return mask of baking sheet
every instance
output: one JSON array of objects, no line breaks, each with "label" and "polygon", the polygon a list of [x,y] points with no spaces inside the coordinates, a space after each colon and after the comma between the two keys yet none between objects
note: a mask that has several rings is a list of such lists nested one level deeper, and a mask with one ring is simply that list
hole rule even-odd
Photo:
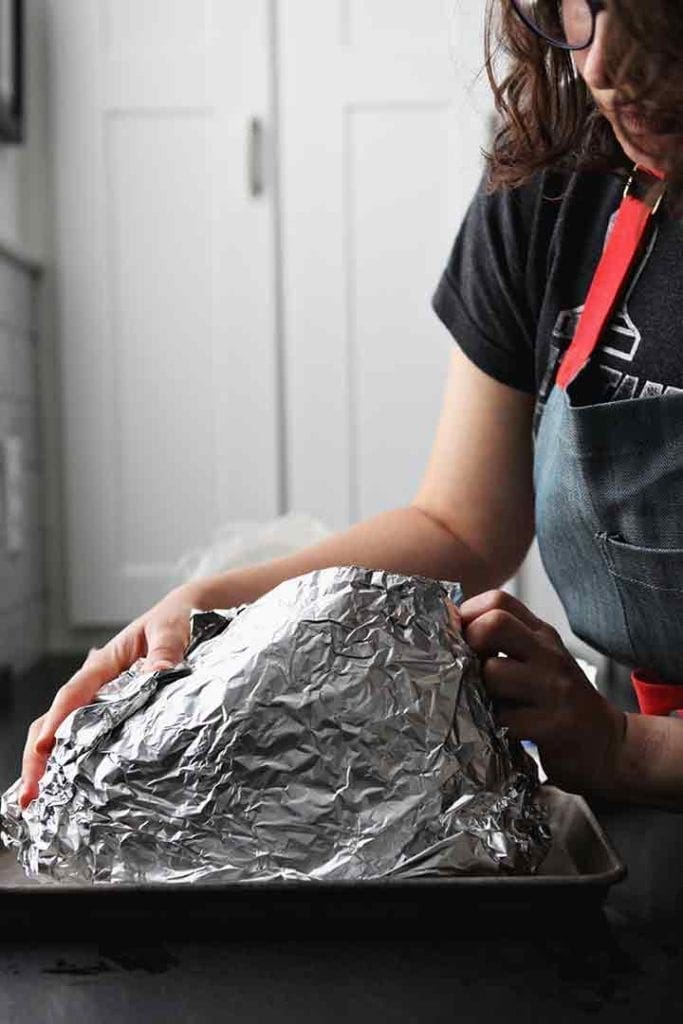
[{"label": "baking sheet", "polygon": [[27,880],[10,851],[0,851],[0,916],[12,935],[25,934],[34,938],[58,935],[79,938],[102,935],[128,937],[143,931],[168,936],[208,938],[280,933],[342,935],[401,929],[436,927],[450,913],[468,913],[473,926],[490,927],[492,914],[498,923],[509,919],[511,909],[530,914],[537,923],[541,918],[559,920],[599,908],[611,886],[625,877],[626,870],[584,799],[544,785],[539,796],[550,810],[553,845],[539,873],[533,876],[481,876],[353,883],[247,883],[222,885],[102,885],[85,887]]}]

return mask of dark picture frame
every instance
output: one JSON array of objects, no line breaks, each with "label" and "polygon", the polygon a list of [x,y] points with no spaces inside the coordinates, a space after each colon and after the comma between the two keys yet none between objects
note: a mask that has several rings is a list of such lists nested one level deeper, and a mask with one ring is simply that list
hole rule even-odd
[{"label": "dark picture frame", "polygon": [[24,61],[24,0],[0,0],[0,143],[21,143],[24,139],[24,94],[23,83]]}]

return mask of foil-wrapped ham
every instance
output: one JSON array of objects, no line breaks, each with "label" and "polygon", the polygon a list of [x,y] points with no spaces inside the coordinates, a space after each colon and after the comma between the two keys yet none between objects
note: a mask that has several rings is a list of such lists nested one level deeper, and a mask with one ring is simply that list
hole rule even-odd
[{"label": "foil-wrapped ham", "polygon": [[355,567],[328,568],[285,582],[252,604],[230,612],[197,613],[193,620],[193,638],[183,662],[172,671],[145,674],[140,663],[101,689],[95,701],[71,714],[61,727],[36,799],[23,812],[18,805],[18,781],[1,797],[1,834],[29,875],[74,883],[239,882],[249,880],[361,880],[454,874],[533,873],[550,845],[546,819],[535,799],[538,784],[534,762],[495,725],[477,660],[460,633],[455,605],[461,594],[456,584]]}]

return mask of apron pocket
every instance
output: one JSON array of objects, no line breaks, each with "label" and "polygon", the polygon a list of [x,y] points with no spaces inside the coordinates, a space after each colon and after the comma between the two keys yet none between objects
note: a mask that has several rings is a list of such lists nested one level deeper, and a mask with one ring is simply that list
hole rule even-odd
[{"label": "apron pocket", "polygon": [[615,579],[621,598],[630,638],[638,667],[653,674],[664,682],[683,682],[683,549],[666,549],[642,547],[625,541],[622,537],[602,533],[598,537],[608,570]]},{"label": "apron pocket", "polygon": [[599,538],[603,543],[609,570],[613,575],[625,581],[658,591],[669,592],[683,596],[683,549],[662,549],[637,546],[616,535],[600,534]]}]

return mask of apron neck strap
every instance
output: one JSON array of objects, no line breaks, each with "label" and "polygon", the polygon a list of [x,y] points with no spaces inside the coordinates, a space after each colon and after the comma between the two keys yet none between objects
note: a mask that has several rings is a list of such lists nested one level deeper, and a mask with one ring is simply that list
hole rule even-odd
[{"label": "apron neck strap", "polygon": [[636,165],[626,185],[614,225],[597,268],[573,339],[564,356],[557,375],[557,385],[565,391],[585,366],[598,344],[604,328],[613,310],[634,262],[651,218],[658,210],[666,190],[664,175],[657,171]]}]

